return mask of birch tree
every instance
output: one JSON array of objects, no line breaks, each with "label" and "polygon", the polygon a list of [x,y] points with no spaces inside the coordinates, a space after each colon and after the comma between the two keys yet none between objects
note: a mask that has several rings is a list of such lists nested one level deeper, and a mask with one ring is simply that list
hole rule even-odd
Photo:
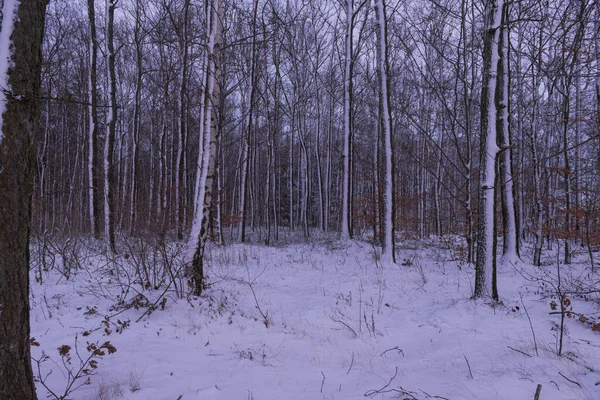
[{"label": "birch tree", "polygon": [[222,0],[208,0],[206,8],[206,25],[208,42],[206,48],[208,56],[205,72],[207,85],[203,93],[205,97],[204,104],[205,109],[203,134],[200,138],[202,142],[202,152],[199,156],[198,165],[201,165],[201,175],[198,186],[198,191],[194,198],[197,203],[188,245],[188,249],[191,254],[191,269],[194,286],[194,294],[199,296],[204,288],[204,252],[208,234],[209,217],[211,205],[212,191],[216,160],[217,129],[217,115],[218,111],[215,106],[220,96],[219,77],[220,50],[222,39]]},{"label": "birch tree", "polygon": [[486,296],[498,300],[496,276],[496,245],[497,241],[495,219],[496,160],[499,150],[497,143],[496,121],[498,113],[495,97],[497,88],[500,38],[504,0],[487,0],[485,4],[485,20],[481,106],[480,168],[479,189],[479,203],[476,272],[474,294],[474,298]]},{"label": "birch tree", "polygon": [[518,235],[512,166],[512,157],[513,151],[511,134],[510,103],[510,69],[509,65],[510,61],[509,54],[510,43],[509,28],[510,20],[509,5],[506,1],[502,6],[502,21],[499,34],[498,89],[500,96],[496,96],[497,102],[497,122],[496,131],[499,132],[498,139],[498,144],[501,150],[499,154],[499,165],[501,184],[501,196],[503,220],[503,261],[508,263],[515,262],[519,259],[518,240]]}]

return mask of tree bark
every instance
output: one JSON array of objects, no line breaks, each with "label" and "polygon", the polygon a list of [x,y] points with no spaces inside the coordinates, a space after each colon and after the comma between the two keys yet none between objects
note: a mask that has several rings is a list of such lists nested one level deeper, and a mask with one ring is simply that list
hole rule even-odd
[{"label": "tree bark", "polygon": [[98,133],[98,120],[97,103],[98,99],[97,90],[97,55],[98,49],[95,18],[95,5],[94,0],[88,0],[88,12],[90,40],[89,45],[89,101],[89,135],[88,160],[89,208],[91,228],[91,232],[96,238],[100,238],[102,221],[102,165],[101,163],[102,155]]},{"label": "tree bark", "polygon": [[106,29],[107,75],[108,73],[108,100],[109,104],[108,109],[106,133],[104,153],[104,204],[105,226],[105,237],[112,252],[116,252],[115,233],[115,197],[116,171],[113,162],[117,116],[115,59],[114,38],[114,13],[118,0],[106,0],[106,10],[107,14]]},{"label": "tree bark", "polygon": [[243,244],[246,240],[246,228],[248,213],[248,204],[250,200],[250,191],[249,186],[251,159],[250,146],[254,120],[254,106],[256,94],[256,79],[255,74],[257,58],[257,51],[256,47],[257,41],[257,22],[258,0],[254,0],[253,4],[252,33],[252,39],[250,57],[250,70],[248,107],[248,111],[245,129],[244,148],[242,163],[243,163],[242,170],[240,198],[241,202],[240,210],[241,220],[240,235],[239,239]]},{"label": "tree bark", "polygon": [[385,158],[385,166],[383,200],[383,208],[384,212],[383,225],[382,250],[381,259],[384,264],[391,264],[395,263],[394,245],[394,217],[393,177],[392,170],[393,166],[392,131],[389,86],[389,69],[387,35],[387,28],[386,7],[385,0],[376,0],[375,4],[377,20],[378,40],[378,64],[380,85],[379,86],[379,94],[381,105],[381,117],[383,129],[383,134]]},{"label": "tree bark", "polygon": [[0,35],[0,140],[0,398],[8,400],[25,400],[36,399],[30,356],[29,285],[29,245],[31,206],[31,197],[33,192],[35,149],[33,141],[39,123],[39,105],[40,77],[42,58],[41,49],[47,0],[4,0],[2,11],[2,23]]},{"label": "tree bark", "polygon": [[220,50],[222,38],[222,0],[211,0],[211,4],[207,8],[206,13],[208,44],[207,48],[208,56],[208,63],[206,67],[207,81],[207,90],[205,90],[205,114],[202,150],[203,149],[201,176],[199,183],[199,196],[195,199],[198,203],[193,222],[188,248],[192,255],[192,263],[191,270],[195,295],[200,296],[204,288],[204,252],[208,234],[210,207],[211,209],[212,190],[216,160],[217,138],[217,111],[214,105],[218,104],[220,89],[218,76],[220,67]]},{"label": "tree bark", "polygon": [[498,114],[497,119],[498,144],[501,150],[499,157],[501,188],[501,198],[503,221],[503,262],[515,262],[519,259],[517,224],[512,165],[512,157],[513,151],[512,147],[510,109],[510,61],[509,57],[510,39],[508,26],[509,22],[508,2],[503,4],[503,22],[500,31],[500,42],[498,70],[498,93],[496,97]]},{"label": "tree bark", "polygon": [[503,0],[487,0],[486,5],[486,18],[483,60],[483,76],[481,100],[480,179],[477,250],[475,285],[473,298],[488,296],[495,300],[499,299],[495,283],[496,257],[495,200],[496,164],[498,151],[496,126],[497,110],[495,99],[497,87],[497,78],[499,58],[500,29],[502,20]]}]

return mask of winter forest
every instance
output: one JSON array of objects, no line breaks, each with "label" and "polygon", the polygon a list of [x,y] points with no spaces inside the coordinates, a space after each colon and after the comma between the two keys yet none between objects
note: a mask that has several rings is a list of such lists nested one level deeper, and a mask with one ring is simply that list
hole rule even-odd
[{"label": "winter forest", "polygon": [[0,400],[84,400],[291,399],[598,400],[600,393],[600,0],[0,0]]}]

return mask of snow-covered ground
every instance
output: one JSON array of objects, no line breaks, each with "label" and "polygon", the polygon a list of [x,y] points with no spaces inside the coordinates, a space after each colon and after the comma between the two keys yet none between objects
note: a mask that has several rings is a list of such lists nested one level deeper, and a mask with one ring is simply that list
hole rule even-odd
[{"label": "snow-covered ground", "polygon": [[[66,275],[55,269],[42,273],[42,284],[33,281],[40,275],[36,267],[32,272],[32,335],[40,345],[32,347],[33,358],[40,359],[43,350],[50,358],[40,363],[40,375],[48,386],[60,397],[68,381],[65,367],[77,370],[90,353],[87,343],[111,343],[118,350],[99,359],[88,384],[72,392],[68,398],[112,400],[241,399],[479,399],[533,399],[538,384],[542,385],[540,400],[600,399],[600,334],[591,328],[599,309],[593,292],[584,298],[568,295],[573,318],[567,318],[562,357],[557,355],[558,314],[551,314],[557,268],[550,253],[543,269],[526,264],[499,266],[500,306],[471,300],[474,274],[472,266],[465,264],[456,239],[400,243],[397,250],[398,266],[381,266],[375,261],[377,250],[368,243],[320,238],[312,244],[291,244],[279,247],[237,244],[210,248],[210,263],[207,272],[211,286],[202,298],[178,298],[173,285],[150,290],[135,282],[134,255],[123,251],[117,260],[119,268],[82,246],[70,262],[82,264]],[[574,267],[562,267],[562,289],[587,272],[585,253]],[[68,344],[70,363],[64,364],[57,348]],[[139,307],[118,306],[119,298],[129,305],[137,297]],[[156,304],[152,313],[147,313],[147,301]],[[40,398],[48,391],[38,382]],[[32,259],[39,263],[39,243]],[[584,282],[599,281],[599,277],[585,277]],[[589,319],[585,323],[578,320],[580,313]],[[82,377],[73,387],[86,381]]]}]

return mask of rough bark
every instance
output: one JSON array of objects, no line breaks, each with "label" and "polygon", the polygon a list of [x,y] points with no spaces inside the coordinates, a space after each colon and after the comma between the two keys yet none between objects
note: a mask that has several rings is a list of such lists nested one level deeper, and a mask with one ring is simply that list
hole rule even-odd
[{"label": "rough bark", "polygon": [[[5,65],[10,73],[5,76],[6,71],[0,71],[0,75],[7,77],[0,97],[2,109],[0,132],[0,398],[4,400],[25,400],[36,399],[30,356],[29,287],[29,244],[31,205],[31,197],[33,190],[35,150],[33,139],[38,126],[41,59],[41,46],[44,30],[45,0],[20,1],[3,1],[1,35],[9,35],[13,44],[10,49],[0,48],[1,65]],[[14,16],[15,11],[18,17],[13,25]],[[9,40],[0,40],[0,43],[10,43]],[[7,62],[12,55],[12,63]]]}]

